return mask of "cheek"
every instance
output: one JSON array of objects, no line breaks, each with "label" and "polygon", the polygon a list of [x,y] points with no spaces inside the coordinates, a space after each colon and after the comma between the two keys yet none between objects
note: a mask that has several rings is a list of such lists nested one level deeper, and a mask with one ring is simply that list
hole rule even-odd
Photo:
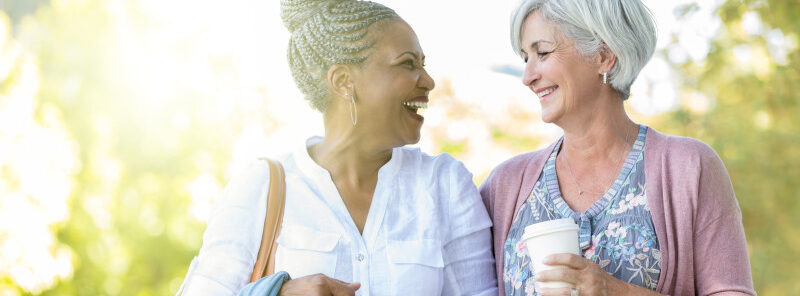
[{"label": "cheek", "polygon": [[395,70],[390,70],[388,71],[379,71],[368,77],[366,77],[366,82],[375,94],[378,95],[382,94],[385,95],[389,94],[394,93],[397,86],[404,78],[402,74]]}]

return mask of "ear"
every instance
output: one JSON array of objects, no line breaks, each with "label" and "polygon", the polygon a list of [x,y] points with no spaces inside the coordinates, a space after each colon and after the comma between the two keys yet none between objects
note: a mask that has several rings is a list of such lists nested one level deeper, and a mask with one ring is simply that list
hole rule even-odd
[{"label": "ear", "polygon": [[353,75],[351,67],[344,65],[332,65],[328,71],[327,75],[327,79],[333,93],[336,96],[343,98],[347,97],[348,101],[349,99],[348,94],[353,96]]},{"label": "ear", "polygon": [[610,72],[614,66],[616,62],[616,56],[604,42],[598,54],[597,60],[599,65],[598,72],[601,75],[606,72]]}]

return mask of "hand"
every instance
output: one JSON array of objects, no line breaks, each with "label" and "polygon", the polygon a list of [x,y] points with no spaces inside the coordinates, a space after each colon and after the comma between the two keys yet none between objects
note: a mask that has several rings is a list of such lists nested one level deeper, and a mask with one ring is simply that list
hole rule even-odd
[{"label": "hand", "polygon": [[[552,265],[566,267],[557,269],[537,272],[536,276],[536,280],[540,282],[547,282],[556,281],[569,283],[575,286],[578,291],[580,296],[609,295],[659,295],[648,289],[627,283],[612,276],[593,262],[578,255],[566,253],[551,255],[545,258],[544,263],[548,265]],[[540,292],[538,288],[539,295],[570,295],[571,288],[542,288]]]},{"label": "hand", "polygon": [[315,274],[291,280],[283,284],[278,294],[282,296],[308,295],[317,296],[354,296],[356,290],[360,289],[360,283],[348,283],[331,278],[321,274]]}]

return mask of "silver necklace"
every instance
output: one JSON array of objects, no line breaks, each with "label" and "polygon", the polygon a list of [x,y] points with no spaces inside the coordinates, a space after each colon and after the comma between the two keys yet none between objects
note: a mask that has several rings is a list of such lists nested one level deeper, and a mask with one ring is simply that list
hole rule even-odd
[{"label": "silver necklace", "polygon": [[[577,179],[574,175],[570,166],[567,159],[566,146],[564,146],[564,150],[563,157],[565,163],[568,169],[569,174],[573,182],[578,188],[578,194],[579,196],[586,192],[587,193],[597,194],[600,195],[604,194],[604,192],[595,192],[582,189],[581,185],[578,183]],[[624,148],[623,153],[618,161],[618,168],[621,164],[621,162],[624,158],[625,152],[628,150]],[[630,129],[626,132],[625,141],[625,147],[627,147],[628,140]]]}]

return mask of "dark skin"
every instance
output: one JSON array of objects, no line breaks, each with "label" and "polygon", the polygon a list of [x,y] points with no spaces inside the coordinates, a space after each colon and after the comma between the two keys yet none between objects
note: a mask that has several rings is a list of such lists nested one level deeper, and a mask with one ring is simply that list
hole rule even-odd
[{"label": "dark skin", "polygon": [[[402,103],[417,98],[427,99],[428,93],[435,87],[434,81],[423,68],[424,56],[416,36],[410,26],[400,19],[387,19],[374,24],[370,34],[381,36],[369,50],[367,60],[360,65],[334,65],[329,69],[327,77],[331,102],[324,116],[325,136],[322,141],[308,148],[309,155],[315,162],[330,173],[332,180],[358,231],[363,233],[378,180],[378,171],[391,159],[393,148],[419,142],[422,121],[408,110]],[[360,284],[342,282],[321,274],[317,274],[287,281],[281,288],[279,295],[354,295]],[[354,100],[357,112],[357,123],[353,125],[351,115]]]}]

